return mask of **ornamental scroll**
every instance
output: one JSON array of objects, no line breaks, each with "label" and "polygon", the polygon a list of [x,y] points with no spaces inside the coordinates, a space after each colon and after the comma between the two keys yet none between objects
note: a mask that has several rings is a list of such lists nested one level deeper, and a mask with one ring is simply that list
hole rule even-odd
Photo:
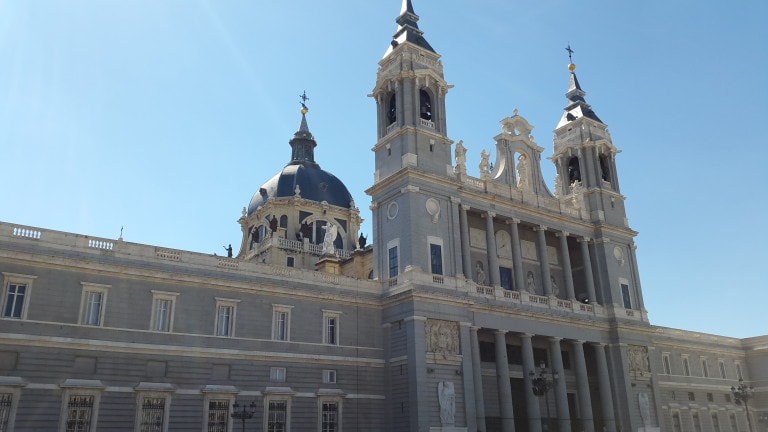
[{"label": "ornamental scroll", "polygon": [[459,354],[459,342],[458,323],[449,321],[428,319],[425,326],[426,346],[427,353],[433,353],[444,356],[456,355]]}]

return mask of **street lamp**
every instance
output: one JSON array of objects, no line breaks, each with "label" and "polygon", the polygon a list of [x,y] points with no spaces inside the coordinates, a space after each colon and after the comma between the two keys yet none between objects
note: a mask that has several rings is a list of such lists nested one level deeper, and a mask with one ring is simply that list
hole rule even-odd
[{"label": "street lamp", "polygon": [[744,404],[749,428],[749,432],[752,432],[752,426],[751,419],[749,411],[748,402],[753,397],[754,389],[753,385],[747,386],[744,382],[744,380],[740,378],[738,387],[731,386],[731,391],[735,399],[735,403],[738,405]]},{"label": "street lamp", "polygon": [[545,430],[548,430],[550,418],[550,409],[548,399],[548,392],[553,386],[559,376],[557,371],[548,371],[543,360],[540,364],[540,370],[538,374],[530,370],[529,375],[531,379],[532,391],[538,397],[544,396],[547,412],[547,423],[545,423]]},{"label": "street lamp", "polygon": [[246,420],[251,419],[254,415],[256,408],[255,402],[251,402],[249,406],[246,406],[244,403],[242,406],[242,410],[239,410],[240,406],[236,400],[233,406],[233,412],[231,413],[231,417],[236,420],[242,420],[242,432],[245,432],[245,424]]}]

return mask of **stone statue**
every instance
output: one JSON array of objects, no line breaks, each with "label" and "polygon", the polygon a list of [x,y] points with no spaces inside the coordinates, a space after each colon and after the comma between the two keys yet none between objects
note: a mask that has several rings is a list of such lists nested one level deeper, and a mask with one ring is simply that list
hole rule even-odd
[{"label": "stone statue", "polygon": [[311,239],[312,232],[312,228],[311,224],[307,223],[302,223],[301,225],[300,232],[302,239]]},{"label": "stone statue", "polygon": [[459,140],[456,145],[455,150],[455,159],[456,163],[455,170],[456,173],[466,174],[466,154],[467,150],[463,145],[463,141]]},{"label": "stone statue", "polygon": [[554,277],[550,275],[551,286],[552,294],[554,297],[558,297],[559,293],[559,288]]},{"label": "stone statue", "polygon": [[479,164],[479,168],[480,174],[481,179],[487,179],[490,173],[490,165],[489,160],[490,154],[483,149],[481,152],[481,160]]},{"label": "stone statue", "polygon": [[524,154],[520,154],[516,168],[517,170],[517,185],[518,189],[525,191],[530,190],[529,169],[527,158]]},{"label": "stone statue", "polygon": [[475,271],[476,277],[476,283],[480,285],[484,285],[485,283],[486,276],[481,262],[477,260],[476,265]]},{"label": "stone statue", "polygon": [[301,190],[299,185],[297,183],[294,190],[295,196],[296,197],[300,197],[301,195]]},{"label": "stone statue", "polygon": [[324,227],[325,233],[323,244],[323,255],[335,255],[335,251],[334,242],[338,233],[338,229],[335,224],[329,223]]},{"label": "stone statue", "polygon": [[444,426],[449,427],[454,425],[455,401],[455,395],[454,384],[449,381],[440,381],[438,384],[438,398],[440,409],[440,415],[441,425]]},{"label": "stone statue", "polygon": [[228,246],[224,246],[224,248],[227,252],[227,256],[228,258],[232,258],[233,254],[233,249],[230,243]]},{"label": "stone statue", "polygon": [[644,428],[650,425],[650,404],[649,399],[647,393],[638,393],[638,401],[642,423]]},{"label": "stone statue", "polygon": [[366,245],[367,241],[367,237],[366,237],[361,233],[358,239],[358,245],[360,249],[364,249]]},{"label": "stone statue", "polygon": [[527,272],[527,290],[528,292],[533,294],[536,292],[535,279],[534,275],[532,271]]},{"label": "stone statue", "polygon": [[274,214],[269,221],[269,225],[271,232],[276,232],[278,227],[278,221],[276,216]]},{"label": "stone statue", "polygon": [[637,373],[638,371],[642,375],[650,372],[649,365],[647,347],[634,345],[630,345],[628,349],[628,355],[629,359],[630,371]]}]

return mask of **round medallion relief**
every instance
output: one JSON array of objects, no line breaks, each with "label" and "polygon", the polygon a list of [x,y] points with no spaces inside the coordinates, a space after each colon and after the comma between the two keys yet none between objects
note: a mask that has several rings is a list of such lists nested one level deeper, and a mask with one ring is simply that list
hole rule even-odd
[{"label": "round medallion relief", "polygon": [[392,202],[388,205],[387,210],[387,216],[389,220],[395,219],[397,215],[399,210],[399,206],[396,202]]}]

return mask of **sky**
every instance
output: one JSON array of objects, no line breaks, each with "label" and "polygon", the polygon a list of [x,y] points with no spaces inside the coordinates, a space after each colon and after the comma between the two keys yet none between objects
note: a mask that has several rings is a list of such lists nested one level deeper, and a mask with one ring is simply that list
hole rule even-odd
[{"label": "sky", "polygon": [[[396,29],[401,0],[358,1],[146,0],[0,0],[0,162],[2,166],[0,221],[112,239],[122,234],[126,241],[206,253],[224,253],[223,245],[240,243],[239,216],[254,192],[290,160],[289,140],[300,124],[299,95],[306,90],[309,128],[317,140],[316,161],[347,184],[365,220],[361,231],[371,237],[370,198],[363,192],[373,183],[373,152],[376,139],[375,102],[370,98],[379,62]],[[756,196],[767,188],[768,143],[764,133],[768,62],[768,1],[746,0],[736,4],[714,1],[412,0],[421,31],[442,58],[446,81],[454,86],[447,95],[448,136],[465,142],[469,175],[476,175],[481,149],[493,150],[500,121],[516,110],[534,126],[535,141],[552,155],[552,133],[563,111],[568,82],[566,45],[571,44],[578,79],[594,111],[610,128],[614,145],[622,151],[617,157],[618,174],[631,228],[637,231],[637,255],[645,304],[652,324],[735,337],[768,335],[765,307],[768,303],[766,201]],[[550,160],[542,159],[543,176],[552,190],[555,169]]]}]

